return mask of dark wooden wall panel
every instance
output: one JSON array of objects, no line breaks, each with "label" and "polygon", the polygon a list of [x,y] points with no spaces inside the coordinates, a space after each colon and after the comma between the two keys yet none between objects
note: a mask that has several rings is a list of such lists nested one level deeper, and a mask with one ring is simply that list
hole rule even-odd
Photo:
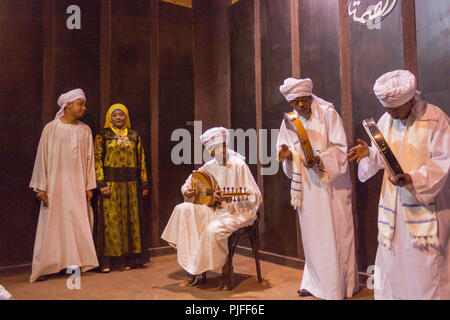
[{"label": "dark wooden wall panel", "polygon": [[[353,115],[353,124],[355,135],[355,140],[359,138],[370,141],[361,123],[364,118],[373,117],[377,121],[384,112],[384,110],[373,92],[373,86],[376,79],[384,73],[396,69],[403,69],[403,44],[400,1],[393,10],[381,23],[381,29],[368,29],[366,26],[349,19],[350,37],[350,57]],[[377,212],[382,176],[380,172],[366,183],[356,182],[356,210],[358,222],[358,229],[356,233],[358,240],[357,244],[360,268],[361,270],[374,263],[377,245]],[[361,2],[361,12],[375,1],[366,0]],[[355,170],[357,166],[352,166]]]},{"label": "dark wooden wall panel", "polygon": [[193,132],[192,127],[187,127],[185,122],[194,120],[194,76],[193,53],[193,13],[191,9],[161,2],[159,8],[160,18],[159,81],[159,116],[160,125],[159,136],[160,190],[160,235],[165,227],[174,207],[183,200],[180,188],[193,169],[193,165],[174,165],[171,160],[171,150],[178,142],[171,142],[171,135],[174,130],[180,128],[185,128]]},{"label": "dark wooden wall panel", "polygon": [[[111,104],[121,103],[128,107],[132,128],[137,130],[141,137],[146,158],[146,164],[148,179],[151,180],[151,143],[151,116],[150,101],[151,97],[150,90],[150,74],[151,70],[150,63],[151,36],[150,23],[150,2],[145,0],[134,1],[132,6],[129,1],[121,0],[113,0],[111,6]],[[146,219],[142,222],[145,226],[145,239],[144,246],[149,248],[150,236],[150,219]],[[151,196],[144,198],[144,217],[150,217],[150,206]],[[108,110],[110,106],[103,106],[104,110]]]},{"label": "dark wooden wall panel", "polygon": [[340,92],[340,75],[339,52],[339,10],[337,1],[328,1],[304,0],[299,2],[299,27],[300,49],[300,62],[301,78],[311,78],[314,84],[313,91],[314,94],[334,104],[335,108],[340,112],[340,101],[341,97]]},{"label": "dark wooden wall panel", "polygon": [[216,126],[230,127],[230,51],[228,23],[228,9],[231,1],[226,0],[193,0],[194,26],[194,64],[195,72],[194,76],[195,96],[195,118],[202,121],[204,130]]},{"label": "dark wooden wall panel", "polygon": [[58,109],[56,102],[60,94],[75,88],[81,88],[85,91],[86,97],[87,112],[82,120],[90,126],[94,135],[98,131],[100,119],[100,65],[99,61],[100,57],[100,9],[101,5],[100,0],[81,0],[76,2],[81,11],[81,30],[69,30],[66,26],[66,21],[69,16],[66,12],[67,8],[75,2],[68,0],[54,1],[55,6],[54,17],[54,60],[53,64],[54,84],[54,96],[52,101],[54,108],[53,117]]},{"label": "dark wooden wall panel", "polygon": [[36,151],[42,128],[41,124],[42,102],[42,5],[40,1],[28,0],[21,1],[9,0],[0,1],[0,100],[2,101],[0,109],[0,135],[2,139],[0,148],[0,266],[18,264],[29,262],[32,255],[39,208],[33,192],[28,188],[33,168]]},{"label": "dark wooden wall panel", "polygon": [[[241,0],[229,8],[228,21],[230,40],[230,55],[231,111],[231,124],[230,128],[246,130],[256,128],[255,65],[254,24],[254,0]],[[257,163],[249,164],[250,158],[250,142],[247,138],[245,151],[246,161],[249,166],[255,180],[257,182]],[[234,140],[234,150],[238,151],[237,146],[237,139]],[[249,246],[249,242],[246,237],[245,245]]]},{"label": "dark wooden wall panel", "polygon": [[[262,0],[261,5],[261,53],[262,103],[262,128],[267,129],[279,129],[282,119],[282,113],[288,111],[290,107],[278,89],[285,79],[291,75],[292,66],[291,59],[291,45],[290,0]],[[265,245],[264,250],[270,251],[287,256],[297,256],[296,219],[294,211],[290,204],[289,182],[280,167],[277,175],[264,175],[264,201]],[[269,142],[271,138],[269,133]]]},{"label": "dark wooden wall panel", "polygon": [[[231,85],[231,129],[243,129],[244,131],[256,128],[255,89],[255,72],[254,39],[254,25],[253,0],[241,0],[230,7],[229,12],[230,55]],[[247,165],[250,159],[249,149],[249,144],[247,139],[245,152]],[[250,167],[255,179],[257,178],[256,164],[251,164]],[[235,140],[234,146],[236,151],[237,145]]]},{"label": "dark wooden wall panel", "polygon": [[426,1],[416,0],[416,20],[419,74],[419,86],[424,98],[431,103],[437,105],[448,114],[450,114],[450,20],[450,2],[447,0],[432,0]]}]

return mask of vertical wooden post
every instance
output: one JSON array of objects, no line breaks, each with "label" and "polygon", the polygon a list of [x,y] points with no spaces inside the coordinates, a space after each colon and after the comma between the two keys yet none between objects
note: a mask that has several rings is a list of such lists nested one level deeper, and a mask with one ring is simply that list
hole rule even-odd
[{"label": "vertical wooden post", "polygon": [[415,0],[401,0],[402,18],[403,45],[404,64],[404,68],[408,70],[414,74],[418,85],[418,61],[417,48],[416,25]]},{"label": "vertical wooden post", "polygon": [[111,0],[105,0],[101,2],[101,27],[100,42],[100,62],[101,66],[100,83],[101,96],[100,99],[100,118],[101,122],[99,127],[102,128],[105,121],[106,113],[111,103],[111,45],[112,41],[111,36]]},{"label": "vertical wooden post", "polygon": [[152,196],[151,194],[151,224],[152,228],[151,233],[151,247],[157,247],[159,243],[159,208],[160,204],[159,183],[159,0],[151,0],[150,11],[150,21],[152,33],[151,38],[151,65],[151,79],[150,83],[151,103],[150,105],[151,111],[151,187]]},{"label": "vertical wooden post", "polygon": [[[259,133],[262,128],[262,89],[261,66],[261,33],[260,4],[260,0],[254,0],[254,36],[255,80],[255,103],[256,125],[256,130],[258,133],[258,156],[261,152],[260,147],[260,137]],[[260,205],[259,242],[260,248],[265,248],[264,243],[265,239],[264,235],[265,231],[264,214],[264,202]],[[264,195],[264,180],[261,172],[262,166],[259,160],[257,166],[257,182],[262,195]]]},{"label": "vertical wooden post", "polygon": [[43,104],[41,121],[43,126],[48,122],[52,120],[57,108],[55,97],[55,5],[55,0],[47,0],[43,2]]}]

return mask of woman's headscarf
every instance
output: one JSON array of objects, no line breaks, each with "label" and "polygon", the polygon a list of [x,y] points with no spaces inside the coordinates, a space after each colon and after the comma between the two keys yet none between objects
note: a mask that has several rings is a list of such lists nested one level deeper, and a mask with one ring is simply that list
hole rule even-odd
[{"label": "woman's headscarf", "polygon": [[104,128],[112,128],[113,126],[111,120],[112,113],[117,110],[120,110],[124,112],[126,116],[126,120],[125,125],[126,128],[131,128],[131,126],[129,114],[127,107],[125,105],[121,104],[117,103],[119,104],[115,104],[110,107],[106,115],[105,123]]}]

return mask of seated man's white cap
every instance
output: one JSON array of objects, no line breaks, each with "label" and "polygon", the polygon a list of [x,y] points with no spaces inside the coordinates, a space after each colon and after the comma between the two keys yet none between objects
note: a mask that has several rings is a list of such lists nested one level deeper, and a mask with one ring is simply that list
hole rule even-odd
[{"label": "seated man's white cap", "polygon": [[279,87],[281,93],[285,98],[289,102],[294,100],[299,97],[308,96],[312,95],[313,84],[311,78],[301,79],[292,78],[288,78],[284,80],[284,84]]},{"label": "seated man's white cap", "polygon": [[209,129],[203,133],[200,137],[201,142],[207,150],[210,150],[214,147],[221,144],[226,143],[227,146],[228,144],[229,134],[227,129],[223,127],[212,127],[214,128]]},{"label": "seated man's white cap", "polygon": [[414,75],[410,71],[404,70],[396,70],[384,74],[377,79],[373,88],[375,94],[383,106],[388,108],[392,108],[400,106],[409,101],[414,97],[417,91],[416,88],[416,80]]}]

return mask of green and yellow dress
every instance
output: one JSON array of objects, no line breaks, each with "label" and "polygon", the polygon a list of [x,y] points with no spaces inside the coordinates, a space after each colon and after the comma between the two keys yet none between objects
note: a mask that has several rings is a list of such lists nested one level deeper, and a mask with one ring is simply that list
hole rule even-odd
[{"label": "green and yellow dress", "polygon": [[111,190],[111,198],[100,195],[98,205],[97,237],[96,237],[98,256],[102,265],[108,265],[113,262],[114,258],[119,258],[120,263],[131,264],[143,264],[149,261],[149,253],[143,246],[143,220],[141,207],[142,203],[142,190],[149,188],[148,184],[144,152],[140,137],[135,129],[125,129],[125,135],[117,133],[109,127],[102,129],[95,137],[95,161],[97,185],[99,189],[108,186]]}]

